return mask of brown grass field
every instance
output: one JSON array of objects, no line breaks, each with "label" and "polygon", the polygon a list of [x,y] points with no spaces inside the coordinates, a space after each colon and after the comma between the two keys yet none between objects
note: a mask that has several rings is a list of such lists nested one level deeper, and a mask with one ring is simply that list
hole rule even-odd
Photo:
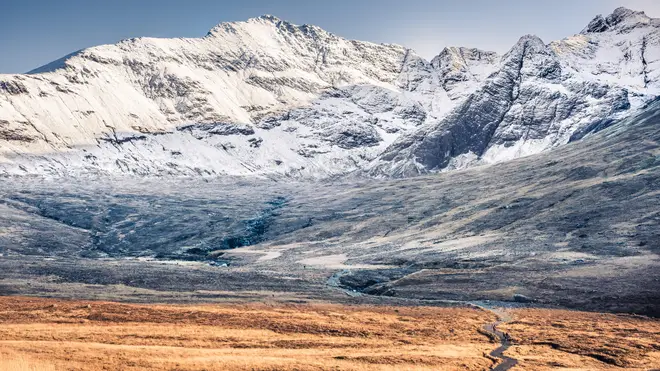
[{"label": "brown grass field", "polygon": [[[0,297],[0,371],[117,370],[453,370],[488,370],[497,363],[486,354],[496,347],[481,331],[482,325],[495,320],[495,314],[478,309],[462,308],[349,306],[322,304],[293,305],[239,304],[193,305],[142,305],[13,297]],[[508,312],[515,320],[500,327],[510,333],[518,344],[508,350],[508,354],[520,360],[520,365],[513,369],[528,370],[562,369],[566,370],[649,369],[660,368],[660,321],[637,317],[548,310],[517,310]]]},{"label": "brown grass field", "polygon": [[509,332],[516,345],[510,348],[506,354],[519,360],[518,370],[623,370],[660,370],[660,321],[638,316],[617,315],[557,310],[534,309],[512,311],[513,320],[500,326],[500,330]]}]

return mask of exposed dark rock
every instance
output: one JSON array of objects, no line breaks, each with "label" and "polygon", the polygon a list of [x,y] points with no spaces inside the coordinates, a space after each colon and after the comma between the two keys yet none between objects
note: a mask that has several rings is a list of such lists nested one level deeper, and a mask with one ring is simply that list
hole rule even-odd
[{"label": "exposed dark rock", "polygon": [[108,142],[114,144],[120,145],[122,144],[134,142],[147,140],[147,136],[145,135],[131,135],[119,136],[115,134],[115,135],[111,137],[109,136],[100,138],[101,141]]},{"label": "exposed dark rock", "polygon": [[198,124],[188,125],[177,128],[178,131],[189,132],[197,139],[205,138],[209,136],[218,135],[224,136],[229,135],[253,135],[255,132],[251,126],[247,125],[228,123],[209,123],[207,124]]},{"label": "exposed dark rock", "polygon": [[27,94],[28,92],[27,87],[26,89],[25,85],[18,81],[0,81],[0,91],[4,91],[11,95]]},{"label": "exposed dark rock", "polygon": [[590,22],[583,32],[584,33],[595,33],[604,32],[609,29],[609,25],[605,19],[602,15],[598,15]]},{"label": "exposed dark rock", "polygon": [[535,300],[528,297],[524,295],[520,294],[515,294],[512,296],[512,300],[515,302],[522,303],[531,303],[535,301]]},{"label": "exposed dark rock", "polygon": [[327,136],[325,140],[343,149],[350,149],[368,146],[376,146],[382,139],[376,130],[372,127],[364,124],[360,125],[356,124],[357,125],[335,125],[325,130]]},{"label": "exposed dark rock", "polygon": [[261,138],[251,138],[247,141],[250,143],[250,147],[255,148],[259,148],[263,142],[263,139]]}]

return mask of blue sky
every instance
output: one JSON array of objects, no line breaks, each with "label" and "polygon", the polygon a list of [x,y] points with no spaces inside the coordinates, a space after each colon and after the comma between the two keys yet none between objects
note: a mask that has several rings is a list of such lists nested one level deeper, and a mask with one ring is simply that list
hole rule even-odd
[{"label": "blue sky", "polygon": [[99,44],[113,43],[126,38],[143,36],[160,37],[197,37],[205,35],[210,28],[219,22],[243,20],[264,14],[272,14],[297,24],[314,24],[343,37],[375,42],[398,43],[412,48],[425,57],[430,58],[447,46],[468,46],[504,52],[523,34],[536,34],[547,42],[579,32],[594,15],[608,14],[619,5],[646,11],[649,16],[660,17],[660,0],[654,0],[445,0],[283,0],[279,1],[253,0],[36,0],[1,0],[0,11],[0,73],[18,73],[27,71],[61,57],[75,50]]}]

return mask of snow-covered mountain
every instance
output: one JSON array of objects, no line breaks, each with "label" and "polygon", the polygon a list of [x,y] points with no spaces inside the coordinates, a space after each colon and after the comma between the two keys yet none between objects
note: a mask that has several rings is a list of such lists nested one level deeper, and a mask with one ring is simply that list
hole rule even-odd
[{"label": "snow-covered mountain", "polygon": [[324,177],[360,170],[378,176],[403,176],[505,160],[537,152],[577,139],[607,125],[608,120],[628,113],[659,93],[660,21],[620,7],[611,16],[594,18],[582,33],[547,45],[535,36],[524,36],[504,57],[492,52],[465,48],[446,48],[429,63],[405,47],[347,40],[310,25],[297,26],[270,16],[217,25],[204,38],[188,39],[139,38],[82,50],[23,75],[0,75],[0,174],[47,174],[240,175]]},{"label": "snow-covered mountain", "polygon": [[446,169],[461,168],[472,164],[500,162],[535,153],[582,138],[589,133],[602,129],[615,118],[628,114],[660,93],[660,20],[650,18],[643,13],[619,7],[608,17],[597,16],[580,34],[547,44],[534,35],[523,36],[501,60],[496,71],[484,83],[445,118],[425,125],[414,132],[403,136],[394,143],[369,166],[372,175],[406,176]]}]

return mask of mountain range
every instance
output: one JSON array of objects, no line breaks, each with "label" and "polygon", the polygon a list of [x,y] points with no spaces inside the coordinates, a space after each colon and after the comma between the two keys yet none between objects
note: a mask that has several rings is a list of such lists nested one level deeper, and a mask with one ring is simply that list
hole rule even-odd
[{"label": "mountain range", "polygon": [[448,47],[429,62],[404,46],[347,40],[311,25],[295,25],[268,15],[241,22],[221,23],[202,38],[172,39],[138,38],[81,50],[25,74],[0,75],[0,175],[26,175],[258,176],[262,177],[325,178],[349,174],[376,177],[405,177],[501,162],[541,152],[587,137],[632,114],[660,95],[660,20],[623,7],[606,16],[597,16],[578,34],[548,43],[533,35],[525,35],[505,54],[464,47]]}]

